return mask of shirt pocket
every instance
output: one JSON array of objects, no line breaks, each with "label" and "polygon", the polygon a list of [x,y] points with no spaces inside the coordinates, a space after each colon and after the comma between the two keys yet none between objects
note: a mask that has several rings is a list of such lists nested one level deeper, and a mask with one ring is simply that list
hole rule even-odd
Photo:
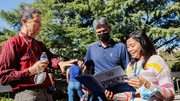
[{"label": "shirt pocket", "polygon": [[32,53],[26,53],[22,56],[21,61],[25,61],[30,59],[33,58],[34,58]]}]

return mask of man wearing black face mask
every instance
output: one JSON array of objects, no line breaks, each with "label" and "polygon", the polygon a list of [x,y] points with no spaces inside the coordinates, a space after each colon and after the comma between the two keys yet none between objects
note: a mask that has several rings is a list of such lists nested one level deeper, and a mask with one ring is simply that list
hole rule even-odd
[{"label": "man wearing black face mask", "polygon": [[[125,69],[127,65],[130,61],[129,55],[127,51],[127,47],[124,44],[116,42],[112,39],[111,40],[111,35],[110,30],[111,32],[111,26],[110,26],[108,21],[107,18],[103,17],[99,17],[101,18],[98,18],[93,21],[93,25],[95,29],[96,34],[98,37],[100,41],[96,43],[94,43],[89,46],[86,54],[86,58],[85,63],[88,61],[93,61],[90,63],[94,63],[92,64],[93,66],[92,73],[95,74],[99,73],[104,71],[115,67],[120,66],[124,69]],[[105,94],[99,95],[92,94],[93,96],[92,98],[91,96],[91,101],[105,101],[107,100],[104,95]]]}]

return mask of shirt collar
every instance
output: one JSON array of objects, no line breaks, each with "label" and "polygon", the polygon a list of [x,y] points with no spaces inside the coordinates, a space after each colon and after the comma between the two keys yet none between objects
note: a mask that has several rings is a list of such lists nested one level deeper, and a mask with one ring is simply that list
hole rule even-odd
[{"label": "shirt collar", "polygon": [[[111,40],[108,44],[107,47],[113,47],[115,44],[115,42],[112,38]],[[98,43],[97,43],[100,48],[102,45],[100,40]]]},{"label": "shirt collar", "polygon": [[31,41],[35,38],[32,38],[26,34],[21,31],[20,32],[25,39],[29,42],[33,42]]}]

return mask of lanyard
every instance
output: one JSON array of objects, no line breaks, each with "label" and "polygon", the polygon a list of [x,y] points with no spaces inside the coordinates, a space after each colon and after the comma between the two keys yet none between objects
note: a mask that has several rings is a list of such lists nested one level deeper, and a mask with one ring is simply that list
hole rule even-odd
[{"label": "lanyard", "polygon": [[135,64],[134,73],[134,77],[135,75],[135,74],[139,75],[140,72],[142,68],[143,62],[143,60],[141,64],[141,65],[137,73],[136,72],[137,68],[137,61]]},{"label": "lanyard", "polygon": [[[143,60],[139,69],[137,73],[136,74],[137,66],[137,61],[135,64],[134,73],[134,77],[135,75],[139,75],[139,74],[142,68],[143,62],[145,60]],[[130,99],[134,100],[135,94],[135,92],[132,92],[132,98]]]},{"label": "lanyard", "polygon": [[[23,39],[28,46],[31,52],[34,56],[37,62],[38,60],[35,55],[30,45],[21,33],[18,34],[23,38]],[[35,41],[33,40],[35,44],[36,52],[37,53],[38,52],[37,47],[37,45]]]}]

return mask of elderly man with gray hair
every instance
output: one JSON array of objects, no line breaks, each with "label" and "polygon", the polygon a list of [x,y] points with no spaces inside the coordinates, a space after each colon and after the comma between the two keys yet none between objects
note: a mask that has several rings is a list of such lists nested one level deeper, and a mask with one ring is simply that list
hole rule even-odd
[{"label": "elderly man with gray hair", "polygon": [[[56,69],[60,69],[63,73],[66,66],[72,66],[74,62],[77,62],[77,59],[69,61],[62,61],[58,59],[47,49],[45,45],[42,41],[35,38],[34,39],[35,36],[40,34],[40,28],[42,27],[41,20],[42,22],[41,12],[37,9],[34,7],[27,7],[29,6],[22,8],[20,12],[20,19],[21,31],[11,38],[4,42],[1,48],[0,65],[0,83],[3,85],[9,85],[12,87],[12,91],[15,92],[15,97],[14,101],[53,101],[52,97],[48,92],[47,94],[47,89],[51,84],[51,82],[46,67],[52,67]],[[40,59],[41,54],[45,52],[47,56],[47,58],[46,59],[39,61]],[[39,75],[39,74],[43,74],[44,75]]]},{"label": "elderly man with gray hair", "polygon": [[[126,45],[122,43],[115,42],[111,37],[111,27],[107,19],[108,18],[103,17],[99,17],[93,21],[93,24],[95,31],[96,34],[99,39],[99,42],[94,43],[89,46],[87,50],[86,56],[85,63],[89,61],[91,61],[93,67],[92,68],[92,72],[94,75],[96,74],[112,68],[120,66],[124,69],[125,69],[127,65],[130,61],[130,60]],[[107,100],[104,94],[104,93],[102,94],[91,94],[94,96],[89,100],[93,101],[97,101],[99,100],[101,101],[105,101]],[[86,90],[87,88],[83,89]]]}]

